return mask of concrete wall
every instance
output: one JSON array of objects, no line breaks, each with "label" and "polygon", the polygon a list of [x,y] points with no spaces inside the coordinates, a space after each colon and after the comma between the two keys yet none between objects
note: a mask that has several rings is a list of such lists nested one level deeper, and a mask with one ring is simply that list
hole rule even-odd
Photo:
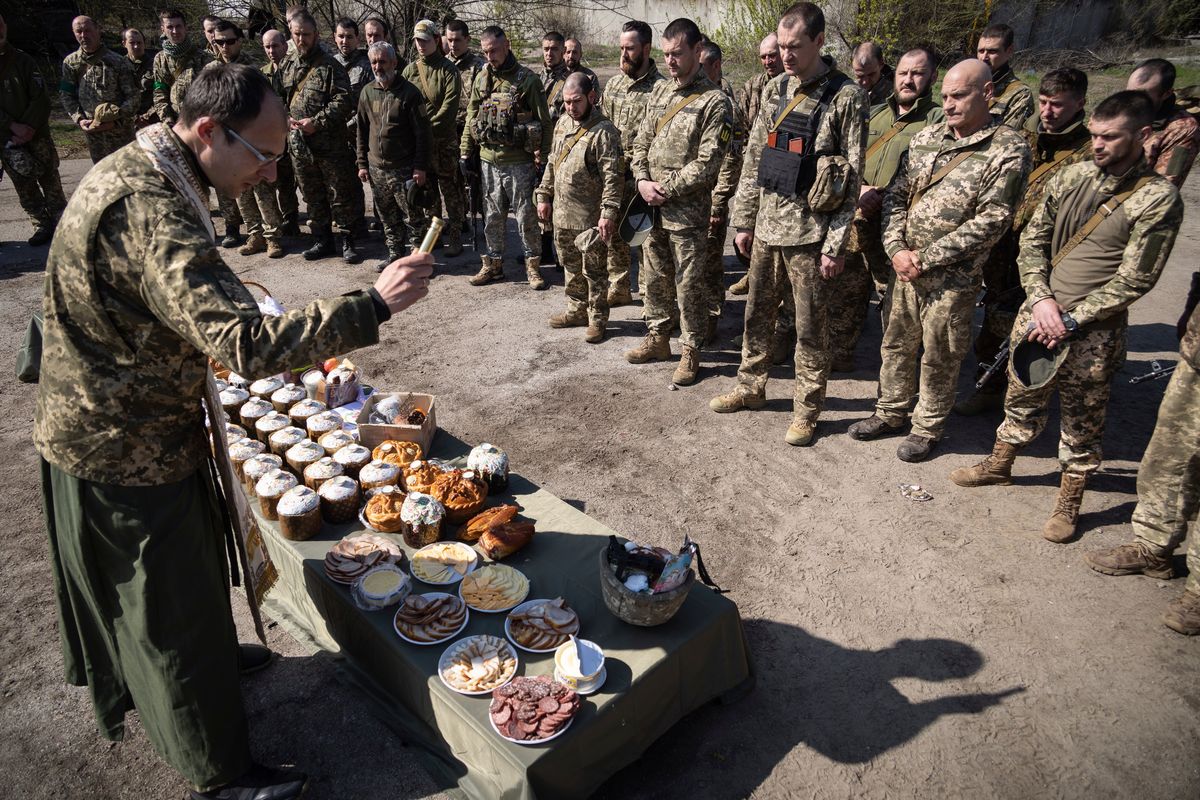
[{"label": "concrete wall", "polygon": [[1035,0],[1002,0],[995,8],[991,18],[993,22],[1007,23],[1014,29],[1015,45],[1018,50],[1035,49],[1076,49],[1090,46],[1108,34],[1119,8],[1119,0],[1059,0],[1048,9],[1046,3]]}]

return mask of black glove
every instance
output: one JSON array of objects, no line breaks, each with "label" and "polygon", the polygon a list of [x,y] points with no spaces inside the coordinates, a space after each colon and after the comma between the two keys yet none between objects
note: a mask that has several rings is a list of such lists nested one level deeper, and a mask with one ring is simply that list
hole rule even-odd
[{"label": "black glove", "polygon": [[472,160],[468,158],[461,158],[459,162],[459,168],[462,175],[467,181],[473,181],[476,176],[476,172]]}]

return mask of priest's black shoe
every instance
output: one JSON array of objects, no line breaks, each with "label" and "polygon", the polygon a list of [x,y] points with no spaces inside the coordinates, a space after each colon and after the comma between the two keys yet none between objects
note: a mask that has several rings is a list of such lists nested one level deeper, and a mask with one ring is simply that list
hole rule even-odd
[{"label": "priest's black shoe", "polygon": [[303,792],[307,783],[307,777],[304,773],[274,769],[255,764],[240,778],[222,787],[204,792],[191,791],[190,795],[193,800],[292,800],[299,797]]}]

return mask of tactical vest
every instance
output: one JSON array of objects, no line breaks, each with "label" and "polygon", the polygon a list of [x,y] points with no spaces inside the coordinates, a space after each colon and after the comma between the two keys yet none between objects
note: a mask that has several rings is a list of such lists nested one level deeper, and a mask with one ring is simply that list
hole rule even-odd
[{"label": "tactical vest", "polygon": [[823,155],[835,155],[816,151],[815,143],[821,120],[833,98],[842,87],[851,82],[842,72],[832,71],[815,102],[811,94],[789,111],[788,83],[791,77],[785,77],[781,85],[773,123],[769,129],[758,170],[757,183],[762,189],[789,197],[807,194],[815,181],[818,158]]},{"label": "tactical vest", "polygon": [[482,145],[506,147],[524,147],[530,150],[530,143],[541,144],[541,123],[533,120],[533,111],[522,109],[522,100],[519,94],[519,87],[526,77],[525,69],[519,67],[509,88],[498,91],[494,90],[492,71],[488,69],[485,77],[484,96],[474,120],[474,132],[477,139]]}]

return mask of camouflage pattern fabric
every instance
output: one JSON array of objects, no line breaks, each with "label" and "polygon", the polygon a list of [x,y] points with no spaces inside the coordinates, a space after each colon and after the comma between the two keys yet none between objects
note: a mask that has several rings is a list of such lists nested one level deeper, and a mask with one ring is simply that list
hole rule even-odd
[{"label": "camouflage pattern fabric", "polygon": [[1162,110],[1153,125],[1153,131],[1144,144],[1146,157],[1154,170],[1178,187],[1182,187],[1200,150],[1200,121],[1186,110],[1178,109],[1172,101]]},{"label": "camouflage pattern fabric", "polygon": [[697,349],[702,347],[707,329],[709,286],[705,273],[705,234],[702,228],[667,230],[655,225],[641,250],[643,259],[642,269],[645,273],[644,318],[650,332],[668,338],[677,320],[681,328],[680,343]]},{"label": "camouflage pattern fabric", "polygon": [[126,55],[126,58],[132,69],[140,91],[137,113],[140,116],[146,115],[152,110],[154,102],[154,82],[153,67],[154,61],[159,51],[147,49],[140,60],[135,60]]},{"label": "camouflage pattern fabric", "polygon": [[452,55],[447,57],[459,71],[461,82],[460,102],[456,115],[456,123],[461,136],[461,129],[465,126],[469,93],[474,85],[475,78],[486,66],[487,62],[478,54],[466,49],[461,56],[456,57]]},{"label": "camouflage pattern fabric", "polygon": [[499,259],[503,257],[507,216],[511,208],[522,245],[522,259],[527,259],[540,255],[541,236],[533,200],[537,176],[533,163],[494,164],[483,160],[481,178],[485,215],[485,238],[488,257]]},{"label": "camouflage pattern fabric", "polygon": [[405,197],[405,184],[412,176],[411,168],[406,170],[373,165],[368,167],[375,208],[379,215],[383,229],[386,244],[389,254],[399,256],[409,253],[411,240],[407,222],[409,211]]},{"label": "camouflage pattern fabric", "polygon": [[243,193],[238,199],[238,207],[249,236],[261,235],[268,240],[278,240],[282,238],[281,229],[283,222],[277,199],[278,184],[262,181]]},{"label": "camouflage pattern fabric", "polygon": [[33,160],[35,169],[32,175],[23,175],[12,168],[10,148],[0,148],[0,160],[17,193],[22,208],[34,223],[36,229],[51,228],[56,225],[66,205],[66,201],[59,174],[59,159],[53,142],[48,135],[36,135],[23,148]]},{"label": "camouflage pattern fabric", "polygon": [[0,148],[0,161],[12,181],[22,208],[31,219],[36,229],[51,229],[57,222],[66,204],[58,171],[59,161],[49,130],[50,101],[43,78],[33,58],[9,44],[0,61],[0,73],[3,77],[0,87],[0,141],[8,142],[12,135],[11,124],[20,123],[35,128],[33,138],[18,149],[26,155],[32,169],[14,169],[12,147]]},{"label": "camouflage pattern fabric", "polygon": [[110,102],[120,108],[121,118],[111,129],[85,134],[90,157],[94,163],[133,140],[133,121],[140,96],[136,81],[127,59],[101,45],[93,54],[86,54],[80,49],[68,55],[63,61],[60,94],[65,111],[76,124],[83,118],[92,119],[97,106]]},{"label": "camouflage pattern fabric", "polygon": [[[276,204],[278,208],[281,220],[281,225],[285,226],[297,224],[299,208],[295,175],[290,154],[285,154],[276,164],[276,181],[273,185],[276,191]],[[276,65],[269,61],[259,67],[271,83],[273,88],[277,89],[274,79]]]},{"label": "camouflage pattern fabric", "polygon": [[[487,64],[477,75],[468,95],[468,107],[460,148],[461,157],[470,158],[477,148],[482,161],[498,165],[533,163],[533,150],[544,154],[549,151],[553,132],[553,123],[550,117],[541,83],[535,74],[518,63],[511,51],[499,70]],[[475,126],[476,119],[485,100],[498,98],[505,95],[510,96],[518,125],[537,123],[541,127],[540,139],[519,144],[480,143]]]},{"label": "camouflage pattern fabric", "polygon": [[552,124],[556,123],[558,119],[564,115],[564,109],[562,93],[566,78],[571,74],[565,63],[561,63],[553,69],[543,66],[540,77]]},{"label": "camouflage pattern fabric", "polygon": [[724,256],[729,223],[729,204],[737,188],[740,177],[745,144],[748,134],[748,127],[735,100],[734,89],[723,77],[721,84],[722,90],[730,100],[734,121],[731,143],[723,159],[716,184],[713,191],[711,217],[721,219],[715,226],[710,222],[706,237],[706,257],[705,273],[709,288],[709,313],[713,316],[720,316],[725,294],[724,277]]},{"label": "camouflage pattern fabric", "polygon": [[619,222],[625,183],[621,167],[623,159],[618,131],[597,106],[593,106],[590,113],[581,123],[568,116],[561,117],[556,126],[553,143],[542,180],[535,192],[536,202],[552,203],[554,228],[561,226],[578,233],[596,225],[601,218]]},{"label": "camouflage pattern fabric", "polygon": [[335,224],[339,233],[354,235],[362,220],[366,200],[361,200],[363,191],[361,183],[358,179],[353,159],[348,148],[343,147],[337,152],[323,155],[313,160],[295,160],[295,175],[307,207],[309,227],[315,233],[328,233]]},{"label": "camouflage pattern fabric", "polygon": [[218,206],[225,226],[228,231],[232,232],[240,228],[243,223],[242,215],[239,208],[240,198],[229,198],[219,193],[217,195]]},{"label": "camouflage pattern fabric", "polygon": [[586,253],[580,252],[575,239],[584,231],[562,228],[556,222],[553,234],[556,248],[565,278],[565,292],[567,299],[567,313],[572,316],[586,312],[590,324],[603,326],[608,321],[609,311],[607,295],[606,245],[597,235],[595,243]]},{"label": "camouflage pattern fabric", "polygon": [[753,126],[760,113],[763,89],[773,76],[764,70],[756,74],[745,82],[738,105],[747,129]]},{"label": "camouflage pattern fabric", "polygon": [[1010,65],[1006,64],[993,77],[993,99],[989,105],[992,115],[998,119],[1000,124],[1018,131],[1022,130],[1030,117],[1036,115],[1037,102],[1032,89],[1017,78]]},{"label": "camouflage pattern fabric", "polygon": [[405,68],[403,76],[417,88],[425,99],[432,139],[432,171],[436,174],[438,187],[445,209],[416,210],[420,217],[413,223],[422,231],[427,230],[430,217],[440,214],[447,224],[442,237],[447,244],[454,245],[460,243],[463,222],[465,218],[465,203],[462,190],[454,178],[459,175],[459,139],[457,135],[456,121],[462,101],[462,80],[458,67],[436,50],[430,57],[420,57]]},{"label": "camouflage pattern fabric", "polygon": [[441,236],[447,245],[453,245],[461,242],[463,223],[466,217],[465,200],[454,179],[456,175],[462,178],[459,169],[459,156],[457,143],[452,137],[436,143],[433,152],[432,173],[436,175],[438,189],[445,211],[435,205],[433,209],[415,209],[413,224],[421,234],[428,229],[432,216],[440,215],[446,224]]},{"label": "camouflage pattern fabric", "polygon": [[159,120],[171,124],[178,122],[179,108],[187,89],[196,75],[208,64],[214,61],[212,53],[206,49],[199,48],[189,42],[179,56],[173,56],[165,50],[159,52],[155,57],[153,64],[153,85],[154,111]]}]

